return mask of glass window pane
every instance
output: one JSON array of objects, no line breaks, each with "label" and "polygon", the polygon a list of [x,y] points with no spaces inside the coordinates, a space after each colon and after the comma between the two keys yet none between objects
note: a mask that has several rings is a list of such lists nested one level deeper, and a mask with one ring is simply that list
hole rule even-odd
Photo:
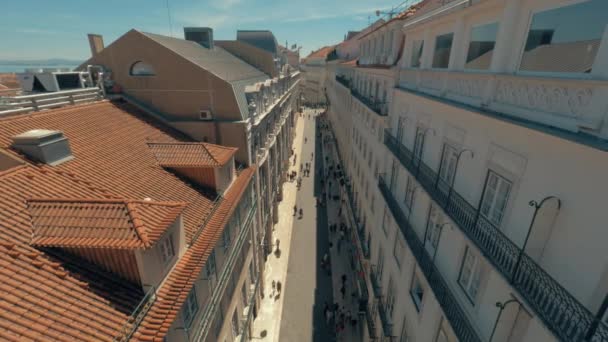
[{"label": "glass window pane", "polygon": [[533,16],[519,70],[526,71],[577,73],[590,73],[608,18],[608,0],[591,0],[577,4],[549,10],[538,13]]},{"label": "glass window pane", "polygon": [[494,23],[472,27],[470,40],[465,69],[471,69],[484,70],[489,69],[491,62],[495,45],[498,28],[498,23]]},{"label": "glass window pane", "polygon": [[411,67],[413,67],[417,68],[421,66],[421,61],[424,43],[424,41],[422,40],[418,40],[413,42],[412,46],[412,50]]},{"label": "glass window pane", "polygon": [[442,35],[436,37],[435,49],[432,66],[434,68],[447,68],[449,63],[450,56],[453,38],[453,33],[450,33]]}]

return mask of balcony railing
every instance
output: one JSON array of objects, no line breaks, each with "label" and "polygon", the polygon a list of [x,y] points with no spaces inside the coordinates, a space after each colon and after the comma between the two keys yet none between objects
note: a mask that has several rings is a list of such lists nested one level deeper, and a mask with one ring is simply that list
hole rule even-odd
[{"label": "balcony railing", "polygon": [[376,298],[382,297],[382,291],[381,280],[379,275],[377,271],[377,267],[374,265],[371,266],[370,275],[370,280],[372,284],[373,293]]},{"label": "balcony railing", "polygon": [[350,89],[351,87],[351,81],[345,77],[344,76],[336,75],[335,78],[337,82],[341,84]]},{"label": "balcony railing", "polygon": [[384,334],[384,336],[389,337],[393,336],[392,335],[392,330],[393,326],[390,315],[388,312],[388,309],[386,305],[387,304],[380,301],[378,308],[381,323],[383,328]]},{"label": "balcony railing", "polygon": [[357,91],[355,89],[351,89],[352,96],[356,98],[369,108],[369,109],[373,111],[377,114],[381,116],[388,116],[387,106],[386,102],[379,101],[371,99],[361,94]]},{"label": "balcony railing", "polygon": [[103,98],[103,93],[99,88],[95,87],[79,89],[36,94],[3,98],[0,107],[0,115],[10,115],[61,107],[71,105],[97,101]]},{"label": "balcony railing", "polygon": [[156,298],[156,288],[152,286],[145,295],[124,324],[123,325],[120,331],[120,334],[113,339],[114,342],[120,342],[129,341],[132,336],[143,320],[151,307],[154,303]]},{"label": "balcony railing", "polygon": [[608,102],[604,95],[608,89],[608,82],[595,80],[569,79],[562,79],[550,77],[537,77],[488,73],[473,73],[454,71],[403,69],[400,73],[400,78],[398,88],[423,93],[446,100],[462,103],[485,111],[489,110],[527,121],[532,121],[574,132],[584,129],[599,132],[604,113],[600,108],[605,108]]},{"label": "balcony railing", "polygon": [[405,214],[401,209],[397,201],[388,187],[385,182],[383,176],[379,176],[379,188],[408,245],[417,262],[419,268],[424,274],[433,292],[453,330],[460,341],[481,341],[481,339],[477,334],[460,305],[452,293],[446,282],[440,274],[433,263],[431,258],[426,251],[422,242],[408,221]]},{"label": "balcony railing", "polygon": [[243,227],[240,232],[234,247],[230,252],[226,260],[226,263],[221,273],[218,278],[217,284],[212,294],[207,303],[203,308],[203,311],[200,322],[193,330],[194,340],[201,341],[205,341],[214,318],[221,304],[224,292],[231,277],[234,271],[234,267],[238,260],[242,249],[246,241],[249,241],[249,233],[251,230],[254,214],[256,211],[256,202],[251,207]]},{"label": "balcony railing", "polygon": [[[608,327],[602,323],[583,305],[566,290],[530,257],[526,254],[487,219],[480,215],[480,211],[471,204],[441,179],[436,172],[422,161],[414,157],[412,152],[398,141],[387,128],[385,132],[385,144],[389,149],[418,181],[430,196],[475,244],[495,267],[502,274],[530,305],[542,320],[559,338],[569,341],[581,341],[608,342]],[[517,260],[521,254],[521,260],[517,268]]]},{"label": "balcony railing", "polygon": [[377,335],[376,330],[376,326],[374,314],[373,312],[368,305],[366,311],[365,310],[365,315],[367,326],[369,336],[372,340],[376,339]]}]

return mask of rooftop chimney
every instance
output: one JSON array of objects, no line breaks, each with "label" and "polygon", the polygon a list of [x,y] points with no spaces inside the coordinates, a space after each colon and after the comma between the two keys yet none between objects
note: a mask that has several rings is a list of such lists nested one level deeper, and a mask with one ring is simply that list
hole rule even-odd
[{"label": "rooftop chimney", "polygon": [[74,158],[71,152],[68,140],[61,131],[57,131],[42,129],[34,129],[18,135],[12,138],[13,142],[12,147],[24,154],[31,159],[54,166],[70,160]]},{"label": "rooftop chimney", "polygon": [[193,41],[209,49],[213,49],[214,44],[213,33],[213,29],[208,27],[184,27],[185,40]]},{"label": "rooftop chimney", "polygon": [[88,38],[92,56],[94,57],[104,49],[103,35],[93,34],[88,34]]}]

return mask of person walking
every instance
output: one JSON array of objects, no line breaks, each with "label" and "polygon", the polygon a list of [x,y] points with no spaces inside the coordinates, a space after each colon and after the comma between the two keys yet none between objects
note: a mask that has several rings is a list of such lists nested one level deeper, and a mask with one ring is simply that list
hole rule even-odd
[{"label": "person walking", "polygon": [[276,283],[274,279],[271,284],[272,289],[271,293],[271,297],[274,297],[275,287],[276,289]]},{"label": "person walking", "polygon": [[303,211],[301,207],[299,210],[299,218],[301,219],[303,216]]},{"label": "person walking", "polygon": [[343,284],[340,289],[340,293],[341,293],[343,301],[345,299],[345,295],[346,291],[345,284]]},{"label": "person walking", "polygon": [[282,285],[280,281],[277,281],[276,286],[277,290],[277,294],[280,295],[281,293]]},{"label": "person walking", "polygon": [[293,209],[294,211],[292,216],[295,216],[297,213],[297,205],[294,205]]}]

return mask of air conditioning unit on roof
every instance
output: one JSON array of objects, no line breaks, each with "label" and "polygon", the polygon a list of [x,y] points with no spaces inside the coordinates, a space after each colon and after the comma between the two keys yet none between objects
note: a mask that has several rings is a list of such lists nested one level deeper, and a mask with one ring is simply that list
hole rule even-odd
[{"label": "air conditioning unit on roof", "polygon": [[210,110],[200,110],[199,115],[199,120],[205,120],[203,121],[212,120],[213,118],[212,114]]}]

